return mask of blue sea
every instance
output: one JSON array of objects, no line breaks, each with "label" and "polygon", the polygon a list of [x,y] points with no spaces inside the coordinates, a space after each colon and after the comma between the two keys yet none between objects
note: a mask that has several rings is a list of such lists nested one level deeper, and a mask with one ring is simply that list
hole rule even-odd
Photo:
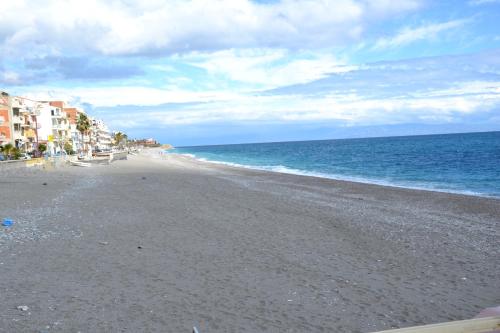
[{"label": "blue sea", "polygon": [[433,135],[331,140],[290,142],[238,144],[205,146],[180,147],[169,152],[189,155],[203,160],[250,168],[321,177],[411,188],[432,190],[500,198],[500,132]]}]

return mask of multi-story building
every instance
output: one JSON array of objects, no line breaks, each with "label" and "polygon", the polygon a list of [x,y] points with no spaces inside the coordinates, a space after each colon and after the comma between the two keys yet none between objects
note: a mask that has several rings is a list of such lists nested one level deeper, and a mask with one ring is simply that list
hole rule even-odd
[{"label": "multi-story building", "polygon": [[40,143],[47,144],[47,153],[53,155],[63,151],[70,145],[75,152],[83,152],[90,155],[93,149],[106,150],[111,148],[111,135],[103,121],[89,118],[91,126],[88,132],[83,134],[77,130],[78,119],[81,114],[85,114],[84,110],[75,107],[71,107],[62,101],[48,101],[42,102],[16,96],[11,97],[8,93],[0,91],[0,145],[10,143],[24,152],[36,151]]},{"label": "multi-story building", "polygon": [[[69,107],[63,104],[59,104],[63,106],[63,110],[66,114],[69,123],[71,140],[73,147],[73,151],[78,152],[85,150],[84,144],[86,138],[89,144],[90,140],[87,135],[83,135],[83,142],[82,139],[82,133],[77,130],[77,122],[80,114],[85,114],[85,111],[79,108],[73,107]],[[62,102],[51,102],[54,103],[64,103]]]},{"label": "multi-story building", "polygon": [[66,115],[59,106],[53,106],[51,102],[40,102],[41,106],[38,121],[40,125],[39,134],[39,141],[47,144],[47,150],[50,155],[53,155],[63,151],[67,143],[71,143],[70,125]]},{"label": "multi-story building", "polygon": [[111,139],[111,135],[108,128],[102,120],[92,119],[92,139],[93,149],[98,150],[107,150],[111,149],[112,142]]},{"label": "multi-story building", "polygon": [[4,145],[8,143],[13,143],[12,134],[11,111],[11,98],[8,93],[4,92],[0,92],[0,145]]},{"label": "multi-story building", "polygon": [[37,116],[40,106],[40,102],[21,97],[16,96],[11,98],[11,104],[12,116],[11,120],[12,124],[12,137],[14,145],[22,151],[27,152],[31,152],[37,149],[38,141],[38,129]]},{"label": "multi-story building", "polygon": [[63,150],[66,143],[69,143],[70,139],[71,139],[70,128],[66,113],[60,108],[52,107],[51,113],[52,123],[52,132],[54,144],[55,147],[59,147],[59,149],[56,148],[56,152]]}]

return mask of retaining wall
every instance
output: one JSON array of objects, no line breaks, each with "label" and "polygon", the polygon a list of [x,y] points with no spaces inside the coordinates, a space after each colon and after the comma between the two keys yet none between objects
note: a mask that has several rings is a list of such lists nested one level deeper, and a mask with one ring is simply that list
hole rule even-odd
[{"label": "retaining wall", "polygon": [[65,159],[59,157],[55,158],[51,157],[52,158],[35,158],[28,160],[18,160],[0,161],[0,172],[9,170],[13,170],[23,168],[39,167],[40,168],[56,168],[66,166],[67,164]]},{"label": "retaining wall", "polygon": [[109,161],[112,162],[118,160],[126,160],[127,158],[128,152],[124,151],[126,152],[114,152],[110,154],[110,157]]}]

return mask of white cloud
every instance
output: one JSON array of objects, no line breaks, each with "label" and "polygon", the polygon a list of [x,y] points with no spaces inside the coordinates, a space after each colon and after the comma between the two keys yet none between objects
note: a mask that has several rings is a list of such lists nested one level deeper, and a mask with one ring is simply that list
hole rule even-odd
[{"label": "white cloud", "polygon": [[331,73],[345,72],[357,68],[353,66],[347,66],[344,62],[339,60],[331,54],[307,52],[292,53],[283,49],[252,49],[236,50],[232,49],[210,53],[192,53],[181,57],[181,61],[206,70],[209,75],[243,83],[256,85],[261,89],[269,89],[281,86],[308,82],[322,78]]},{"label": "white cloud", "polygon": [[135,118],[133,123],[129,122],[133,114],[125,113],[113,113],[109,120],[114,127],[118,128],[147,127],[149,123],[158,126],[200,124],[213,122],[250,121],[275,122],[318,122],[339,121],[345,124],[354,125],[366,125],[395,124],[413,122],[451,122],[459,115],[472,114],[500,106],[500,95],[486,93],[473,96],[449,95],[449,91],[443,91],[442,96],[437,96],[407,99],[393,99],[365,98],[354,94],[340,98],[334,95],[319,99],[301,96],[250,96],[238,95],[226,100],[195,106],[191,106],[181,110],[173,110],[142,112],[140,118]]},{"label": "white cloud", "polygon": [[384,49],[398,47],[422,40],[436,39],[438,35],[443,32],[461,27],[469,21],[467,20],[455,20],[441,23],[429,24],[414,28],[407,27],[401,30],[396,36],[390,37],[386,37],[378,39],[372,49]]},{"label": "white cloud", "polygon": [[16,54],[59,55],[69,52],[95,52],[108,55],[161,53],[179,53],[187,51],[202,51],[235,47],[283,47],[287,48],[322,47],[358,39],[370,22],[389,18],[393,15],[414,10],[420,6],[420,1],[414,0],[386,1],[360,0],[284,0],[269,4],[261,4],[248,0],[174,0],[170,1],[148,0],[118,0],[114,1],[96,0],[48,0],[41,2],[37,0],[4,0],[2,4],[2,21],[0,25],[0,38],[3,42],[3,54]]},{"label": "white cloud", "polygon": [[4,72],[0,72],[0,81],[1,83],[12,84],[19,84],[20,82],[20,76],[17,72],[11,71],[2,71]]},{"label": "white cloud", "polygon": [[470,6],[471,5],[475,6],[479,5],[490,4],[500,3],[500,0],[472,0],[468,2]]},{"label": "white cloud", "polygon": [[62,87],[34,86],[15,93],[16,94],[26,96],[36,100],[60,99],[68,101],[75,100],[80,100],[93,105],[103,107],[107,107],[121,105],[155,105],[167,103],[175,103],[206,102],[221,101],[231,99],[237,96],[233,93],[222,91],[214,91],[196,92],[180,90],[175,90],[167,88],[157,88],[138,86],[87,87],[74,87],[68,88]]},{"label": "white cloud", "polygon": [[[23,95],[36,99],[63,98],[67,100],[79,100],[92,105],[103,112],[99,116],[110,122],[113,128],[147,127],[149,123],[161,126],[180,124],[204,124],[208,122],[241,121],[269,121],[276,122],[299,121],[336,121],[354,125],[394,124],[409,122],[444,122],[494,111],[500,109],[500,82],[498,78],[498,50],[461,56],[432,57],[362,65],[358,68],[348,68],[348,72],[335,74],[312,82],[259,94],[221,88],[200,92],[167,86],[159,87],[128,86],[74,87],[24,87],[10,93]],[[192,53],[181,58],[204,68],[215,75],[231,76],[231,80],[244,82],[243,87],[252,82],[262,85],[271,85],[323,77],[328,70],[337,70],[337,59],[325,59],[313,53],[289,60],[287,50],[257,50],[221,51],[214,54]],[[301,70],[301,61],[309,61],[305,70]],[[303,72],[300,76],[294,77],[296,72]]]},{"label": "white cloud", "polygon": [[[31,98],[43,100],[55,98],[69,100],[80,100],[94,105],[98,110],[107,107],[106,111],[100,112],[97,116],[104,119],[112,128],[125,130],[139,127],[183,125],[206,124],[212,122],[246,122],[250,121],[273,122],[334,122],[349,125],[380,125],[410,123],[437,123],[452,122],[462,116],[473,115],[500,107],[500,82],[476,81],[466,81],[447,88],[416,92],[408,97],[394,96],[390,97],[364,96],[354,90],[350,93],[338,93],[334,91],[318,98],[307,95],[267,95],[259,96],[221,91],[215,91],[200,93],[179,90],[174,91],[158,88],[129,87],[87,88],[53,88],[39,87],[21,94]],[[182,103],[176,106],[163,105],[169,103]],[[119,105],[131,105],[125,109]],[[137,105],[137,111],[133,105]]]}]

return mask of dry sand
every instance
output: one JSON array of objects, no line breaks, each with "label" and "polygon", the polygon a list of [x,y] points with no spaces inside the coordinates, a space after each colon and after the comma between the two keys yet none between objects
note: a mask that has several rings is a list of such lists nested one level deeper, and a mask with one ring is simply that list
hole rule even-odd
[{"label": "dry sand", "polygon": [[[474,317],[482,308],[500,304],[500,265],[499,236],[500,200],[387,187],[233,168],[205,163],[174,155],[160,157],[152,152],[152,156],[133,156],[127,161],[89,168],[70,167],[52,171],[23,170],[0,174],[0,218],[9,217],[16,223],[10,228],[0,227],[0,332],[189,332],[196,325],[201,333],[216,332],[363,332]],[[28,306],[26,312],[17,306]]]}]

